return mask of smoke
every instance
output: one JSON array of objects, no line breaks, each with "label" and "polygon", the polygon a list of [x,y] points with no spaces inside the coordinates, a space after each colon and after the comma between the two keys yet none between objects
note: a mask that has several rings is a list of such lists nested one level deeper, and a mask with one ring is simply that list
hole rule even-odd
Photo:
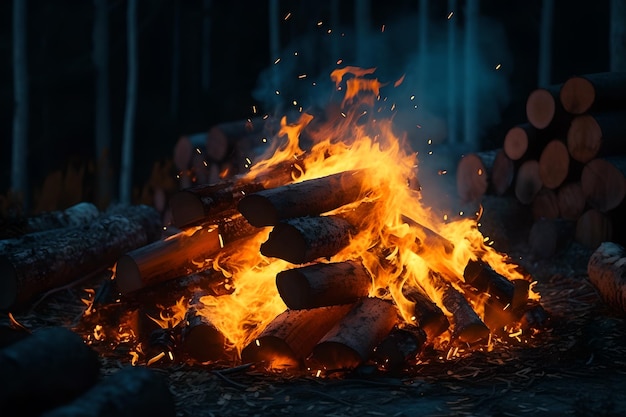
[{"label": "smoke", "polygon": [[[475,107],[470,109],[476,116],[472,127],[479,137],[500,121],[501,112],[510,100],[510,66],[512,62],[504,28],[498,21],[482,16],[477,23],[478,31],[475,47],[466,51],[464,41],[464,22],[456,14],[449,20],[444,16],[429,19],[424,50],[419,51],[419,15],[403,16],[359,38],[351,28],[334,28],[329,34],[327,26],[314,26],[308,33],[293,39],[284,48],[279,60],[260,73],[253,95],[265,111],[276,115],[313,108],[322,108],[341,93],[335,91],[329,76],[331,70],[349,65],[376,69],[375,76],[387,84],[381,92],[381,97],[394,106],[394,125],[406,132],[412,146],[418,151],[429,143],[443,144],[448,143],[467,150],[478,146],[464,138],[464,117],[467,105]],[[456,53],[449,55],[449,27],[456,24]],[[465,98],[465,86],[473,84],[476,93],[468,104]],[[393,83],[402,78],[402,83],[395,88]]]}]

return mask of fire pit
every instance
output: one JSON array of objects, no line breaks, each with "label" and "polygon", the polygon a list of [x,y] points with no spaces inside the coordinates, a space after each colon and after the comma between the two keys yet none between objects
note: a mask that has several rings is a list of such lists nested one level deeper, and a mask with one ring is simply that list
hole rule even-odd
[{"label": "fire pit", "polygon": [[[59,281],[53,274],[35,284],[20,268],[11,269],[16,281],[3,301],[12,313],[7,319],[18,341],[6,341],[7,349],[32,339],[26,331],[51,326],[71,327],[98,355],[105,376],[117,375],[121,366],[155,370],[154,377],[139,375],[135,381],[120,373],[120,384],[140,386],[143,394],[120,402],[141,411],[141,399],[163,395],[163,384],[135,382],[166,379],[179,415],[393,415],[494,415],[589,413],[625,405],[623,395],[585,396],[616,355],[623,353],[623,321],[598,312],[604,306],[585,277],[590,250],[575,245],[551,261],[533,258],[524,246],[512,246],[506,254],[483,232],[495,216],[486,196],[483,206],[469,212],[453,207],[433,207],[423,203],[417,154],[396,134],[380,91],[384,85],[372,76],[375,71],[348,67],[330,74],[344,99],[320,118],[303,112],[295,122],[283,118],[271,149],[245,173],[226,177],[216,183],[193,185],[171,197],[172,221],[159,238],[140,240],[117,257],[114,268],[96,268],[93,274],[24,308],[24,300]],[[606,376],[608,382],[620,380],[622,362]],[[169,405],[165,399],[159,412],[168,415]],[[152,222],[139,221],[145,229]],[[555,406],[554,397],[564,397]]]}]

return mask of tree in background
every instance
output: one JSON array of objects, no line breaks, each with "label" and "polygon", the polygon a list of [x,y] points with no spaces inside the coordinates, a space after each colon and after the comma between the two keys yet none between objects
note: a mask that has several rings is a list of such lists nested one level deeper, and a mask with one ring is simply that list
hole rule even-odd
[{"label": "tree in background", "polygon": [[554,9],[554,0],[542,0],[541,15],[539,42],[538,85],[540,87],[548,87],[551,83],[552,56],[552,28]]},{"label": "tree in background", "polygon": [[458,73],[457,68],[458,64],[457,49],[457,20],[455,14],[457,10],[457,0],[448,0],[448,5],[449,13],[448,17],[447,36],[448,47],[447,52],[448,61],[447,70],[447,85],[448,89],[447,102],[447,124],[449,143],[458,143],[460,139],[458,132],[458,109],[457,104],[458,90],[457,81]]},{"label": "tree in background", "polygon": [[354,11],[356,39],[356,62],[358,66],[367,67],[371,65],[371,47],[369,43],[369,34],[371,27],[371,4],[370,0],[362,0],[358,1],[355,1]]},{"label": "tree in background", "polygon": [[95,127],[94,131],[97,168],[96,172],[95,203],[99,208],[106,208],[112,198],[111,155],[111,145],[109,79],[109,8],[107,0],[94,0],[93,52],[92,57],[95,73]]},{"label": "tree in background", "polygon": [[27,30],[26,26],[27,4],[26,0],[13,0],[13,70],[14,104],[13,130],[11,172],[11,189],[22,201],[23,212],[28,212],[29,208],[28,176],[27,161],[28,153],[28,110],[29,104],[28,81],[27,51],[26,47],[27,41]]},{"label": "tree in background", "polygon": [[611,71],[626,71],[626,0],[611,0],[610,7],[610,67]]},{"label": "tree in background", "polygon": [[477,82],[478,74],[476,73],[477,63],[477,57],[476,55],[478,38],[479,0],[467,0],[465,11],[465,28],[464,37],[465,42],[464,46],[465,50],[464,93],[464,132],[465,136],[464,141],[469,147],[476,149],[479,147],[478,140],[479,140],[477,123],[478,119],[477,114]]},{"label": "tree in background", "polygon": [[132,204],[132,191],[134,134],[134,130],[137,96],[138,73],[137,28],[137,0],[128,0],[127,13],[127,56],[128,58],[126,104],[124,122],[124,127],[122,147],[120,175],[120,189],[119,202],[123,204]]}]

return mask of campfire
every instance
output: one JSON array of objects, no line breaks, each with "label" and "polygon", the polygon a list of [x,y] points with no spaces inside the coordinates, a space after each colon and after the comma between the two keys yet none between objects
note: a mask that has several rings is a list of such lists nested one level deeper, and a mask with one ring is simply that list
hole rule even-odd
[{"label": "campfire", "polygon": [[109,279],[85,296],[86,310],[76,329],[97,350],[126,356],[134,365],[181,361],[209,366],[251,364],[264,371],[302,372],[316,376],[328,376],[370,363],[381,370],[398,370],[419,363],[422,352],[431,348],[447,359],[478,351],[488,352],[497,344],[526,343],[542,329],[535,318],[544,312],[532,277],[507,255],[496,250],[479,229],[481,213],[454,212],[452,208],[429,207],[423,202],[419,168],[419,156],[393,125],[393,104],[387,103],[380,91],[399,85],[382,83],[374,77],[375,70],[347,67],[330,73],[341,99],[320,115],[301,111],[295,121],[284,116],[265,153],[243,173],[231,176],[225,171],[219,181],[208,184],[194,184],[174,194],[169,202],[172,224],[166,225],[163,236],[119,255]]}]

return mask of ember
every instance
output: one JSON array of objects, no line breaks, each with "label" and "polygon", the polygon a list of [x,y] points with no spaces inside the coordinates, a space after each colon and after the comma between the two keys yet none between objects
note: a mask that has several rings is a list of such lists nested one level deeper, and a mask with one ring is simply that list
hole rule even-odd
[{"label": "ember", "polygon": [[[110,339],[111,328],[129,329],[132,360],[150,364],[164,360],[184,360],[209,364],[226,361],[255,363],[265,369],[303,371],[319,376],[340,370],[349,370],[369,362],[384,370],[412,365],[427,346],[447,352],[448,358],[466,351],[490,349],[492,344],[514,338],[521,341],[533,336],[534,326],[521,326],[525,315],[540,305],[531,278],[506,256],[485,244],[486,239],[478,229],[478,217],[452,216],[422,203],[416,154],[392,129],[392,117],[382,117],[388,112],[379,93],[385,85],[372,76],[376,70],[345,67],[330,74],[338,90],[346,91],[338,114],[329,113],[319,120],[304,112],[294,124],[282,118],[273,149],[247,172],[209,185],[192,185],[172,197],[170,205],[176,233],[129,252],[118,260],[113,283],[122,294],[120,301],[98,307],[99,314],[85,315],[83,325],[90,343],[106,343],[118,350],[122,338]],[[312,143],[307,150],[300,148],[303,135]],[[133,315],[122,311],[130,305],[136,305]]]}]

